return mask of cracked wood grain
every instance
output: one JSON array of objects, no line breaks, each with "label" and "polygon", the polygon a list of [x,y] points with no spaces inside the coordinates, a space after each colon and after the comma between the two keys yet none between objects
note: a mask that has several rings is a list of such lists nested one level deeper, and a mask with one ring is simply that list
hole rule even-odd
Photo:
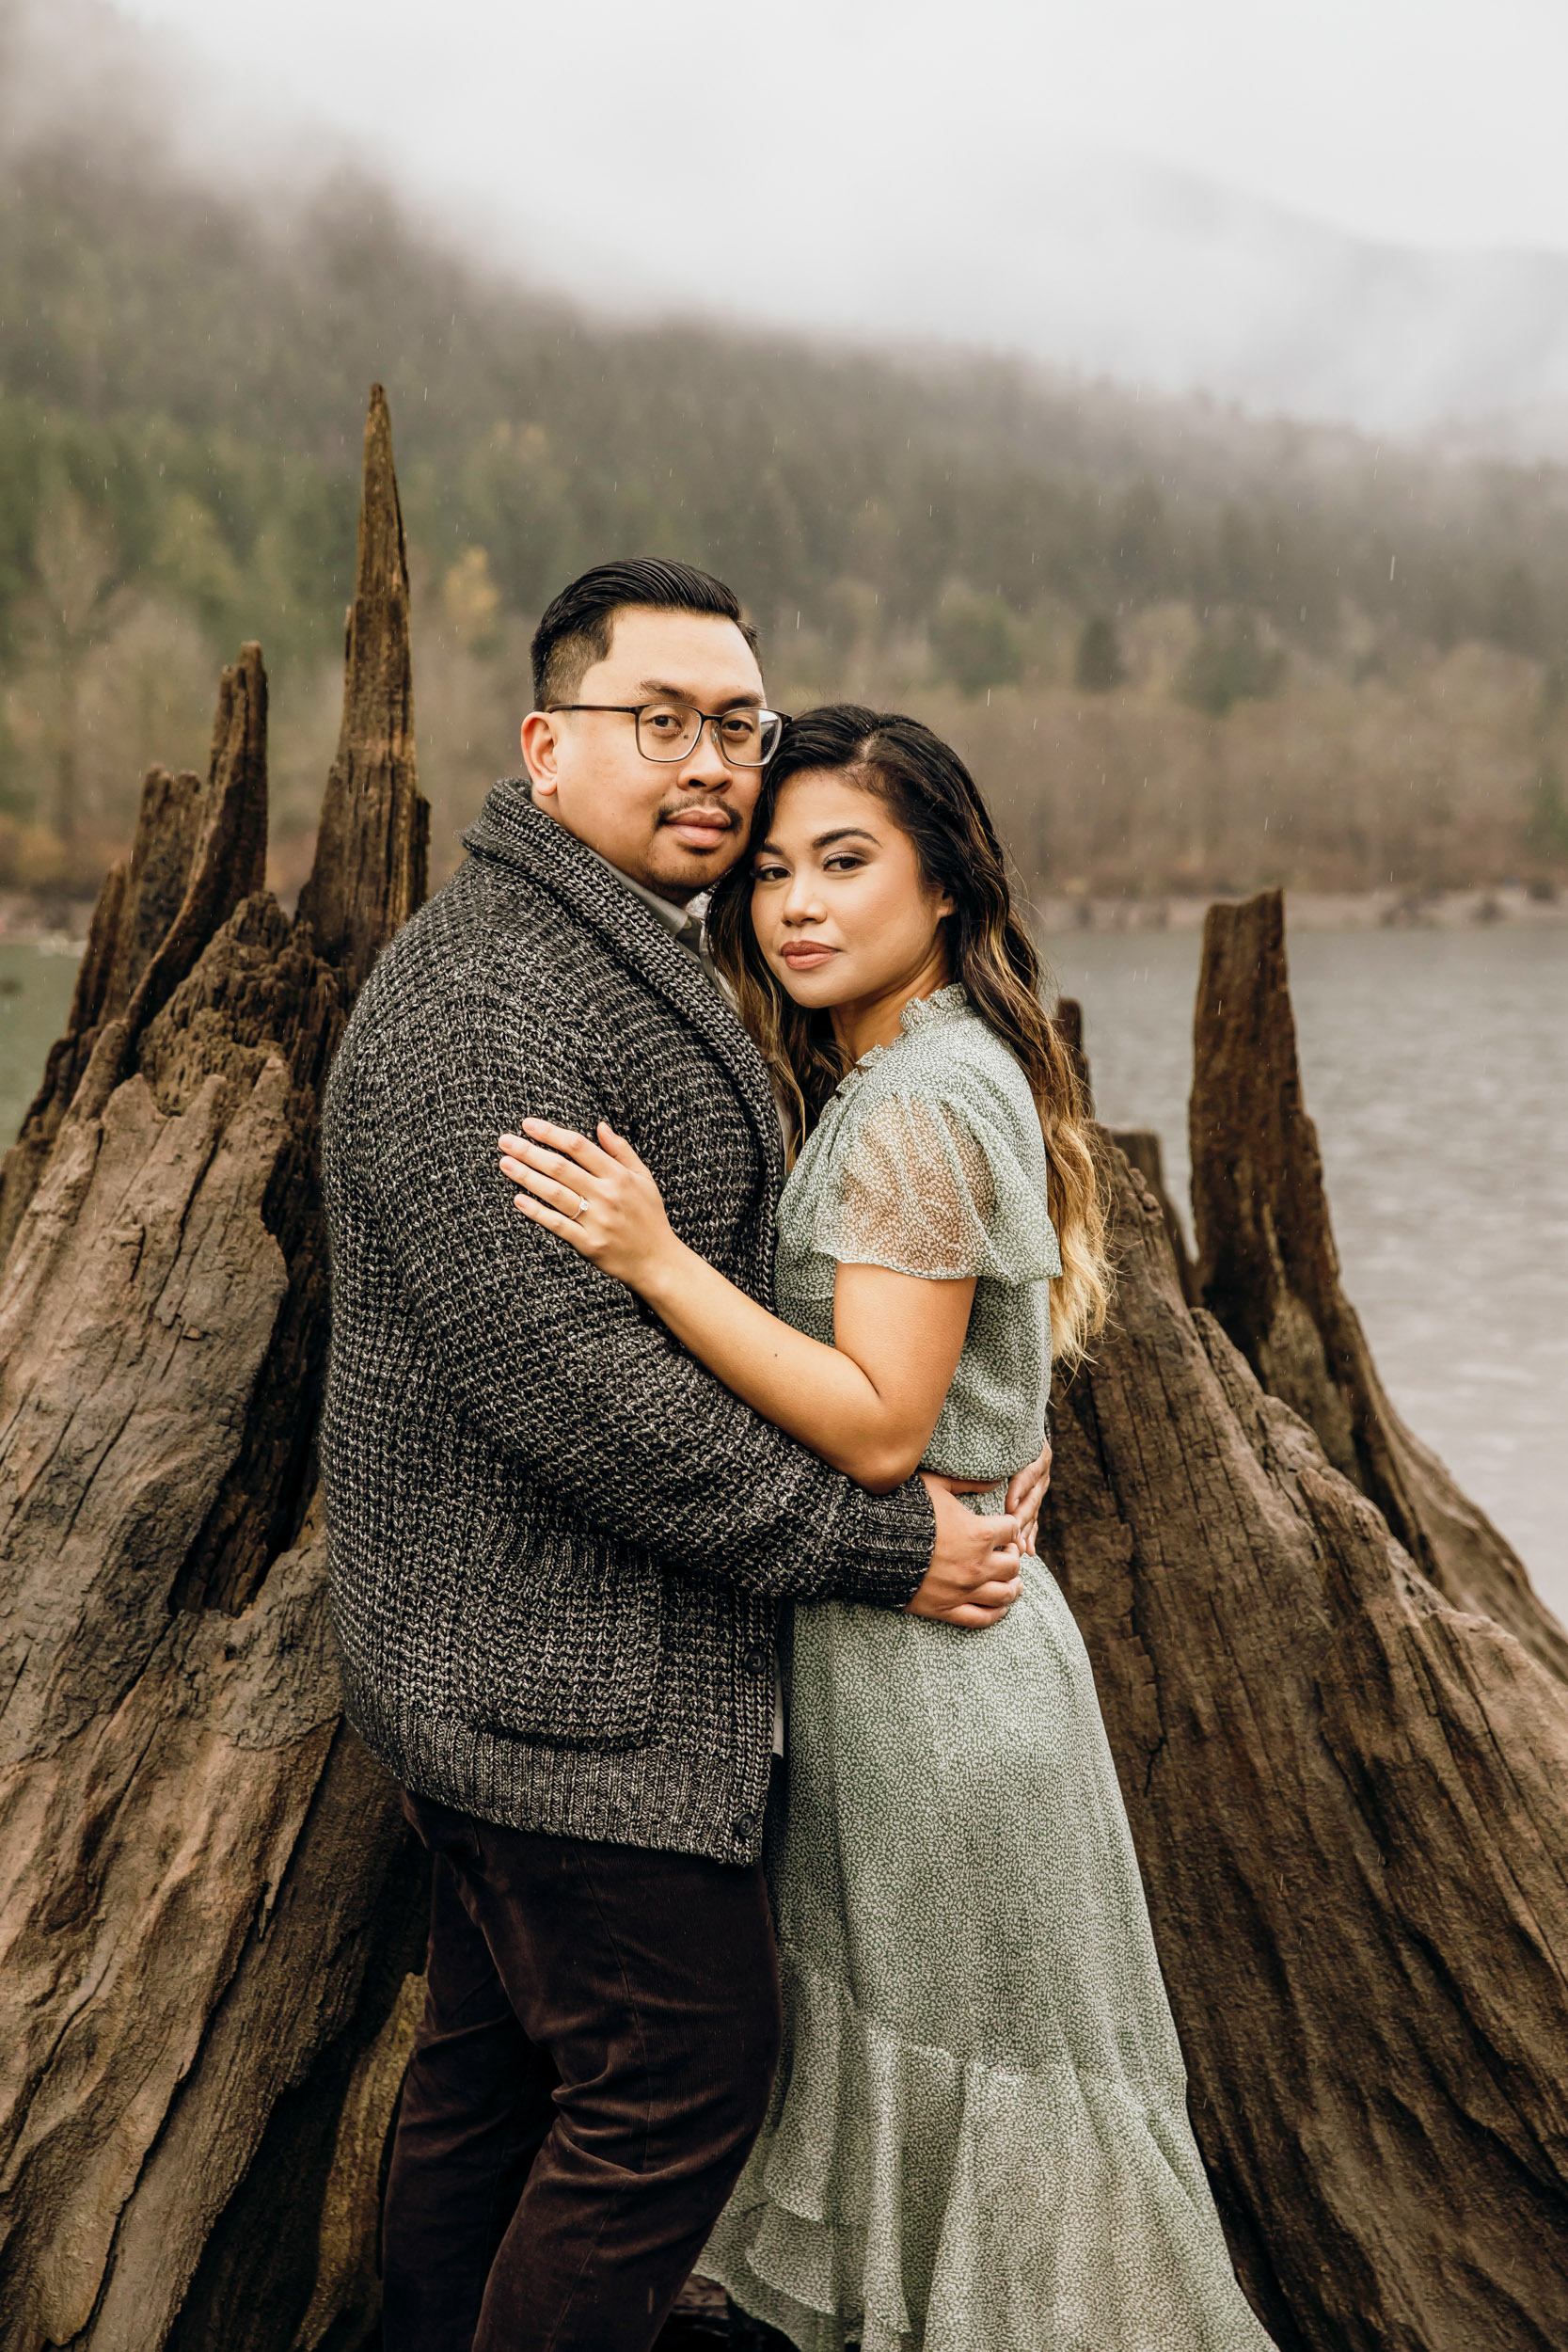
[{"label": "cracked wood grain", "polygon": [[1120,1268],[1114,1325],[1094,1363],[1058,1392],[1045,1546],[1087,1639],[1148,1887],[1155,1932],[1189,2069],[1194,2120],[1243,2283],[1285,2352],[1500,2352],[1568,2342],[1568,1692],[1504,1626],[1448,1603],[1296,1412],[1264,1391],[1216,1319],[1183,1301],[1160,1204],[1120,1156],[1112,1155]]},{"label": "cracked wood grain", "polygon": [[405,756],[369,822],[356,825],[342,780],[387,774],[387,703],[408,714],[406,592],[384,563],[401,539],[384,402],[373,405],[358,590],[332,867],[340,935],[324,957],[309,919],[292,922],[264,892],[266,679],[255,646],[223,677],[209,778],[150,776],[134,854],[104,886],[71,1021],[8,1173],[13,1233],[0,1291],[0,2339],[2,2352],[164,2352],[165,2346],[349,2352],[375,2328],[374,2208],[379,2159],[405,2050],[424,1929],[419,1870],[393,1787],[341,1723],[311,1450],[325,1352],[327,1265],[315,1166],[321,1089],[360,971],[423,890],[423,812]]}]

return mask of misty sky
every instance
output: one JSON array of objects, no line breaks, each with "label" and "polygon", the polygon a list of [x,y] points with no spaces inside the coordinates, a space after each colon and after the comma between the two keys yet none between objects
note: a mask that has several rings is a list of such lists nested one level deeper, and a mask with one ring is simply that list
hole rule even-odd
[{"label": "misty sky", "polygon": [[126,15],[183,30],[230,69],[269,83],[281,98],[398,151],[420,175],[478,195],[504,215],[566,225],[587,181],[599,181],[605,203],[580,225],[584,243],[636,251],[639,183],[661,217],[671,198],[706,198],[733,217],[783,222],[796,204],[807,235],[832,195],[852,207],[910,174],[986,178],[1002,159],[1069,142],[1174,164],[1366,236],[1440,246],[1568,246],[1562,106],[1568,85],[1568,7],[1559,0],[119,0]]},{"label": "misty sky", "polygon": [[[123,19],[198,48],[241,104],[219,142],[225,177],[244,159],[245,119],[314,123],[323,162],[344,134],[451,224],[531,278],[626,309],[686,306],[878,340],[940,339],[1007,350],[1173,392],[1200,387],[1258,405],[1402,432],[1457,419],[1525,418],[1533,447],[1568,450],[1568,177],[1560,119],[1568,77],[1567,0],[112,0]],[[1497,260],[1503,248],[1555,260]]]}]

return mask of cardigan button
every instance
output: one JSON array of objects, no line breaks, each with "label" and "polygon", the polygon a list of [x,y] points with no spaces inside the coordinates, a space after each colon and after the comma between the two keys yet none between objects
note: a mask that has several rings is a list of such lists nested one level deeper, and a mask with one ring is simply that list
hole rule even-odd
[{"label": "cardigan button", "polygon": [[755,1828],[755,1816],[749,1813],[742,1813],[736,1818],[732,1823],[732,1834],[736,1842],[742,1843],[749,1841]]},{"label": "cardigan button", "polygon": [[761,1676],[768,1670],[770,1653],[760,1647],[753,1647],[746,1653],[742,1661],[744,1671],[751,1676]]}]

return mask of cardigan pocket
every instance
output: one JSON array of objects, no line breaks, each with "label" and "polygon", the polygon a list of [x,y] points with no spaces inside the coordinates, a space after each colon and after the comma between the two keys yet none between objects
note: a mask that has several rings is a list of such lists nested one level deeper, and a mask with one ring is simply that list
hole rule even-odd
[{"label": "cardigan pocket", "polygon": [[531,1527],[525,1535],[512,1523],[493,1522],[467,1582],[459,1616],[459,1652],[467,1665],[464,1712],[478,1729],[562,1747],[611,1750],[645,1745],[651,1730],[663,1654],[664,1579],[644,1556],[578,1529]]}]

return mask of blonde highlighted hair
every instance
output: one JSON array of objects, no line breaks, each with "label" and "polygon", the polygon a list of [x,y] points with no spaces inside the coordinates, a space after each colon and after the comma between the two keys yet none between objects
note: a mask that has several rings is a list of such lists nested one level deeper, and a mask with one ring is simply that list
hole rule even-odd
[{"label": "blonde highlighted hair", "polygon": [[[780,790],[792,777],[804,772],[837,772],[882,801],[912,843],[927,885],[953,900],[944,927],[950,977],[962,984],[974,1009],[1014,1053],[1028,1080],[1038,1113],[1048,1159],[1048,1206],[1058,1236],[1064,1275],[1050,1286],[1053,1349],[1058,1362],[1070,1369],[1105,1323],[1110,1281],[1106,1260],[1107,1199],[1089,1131],[1083,1089],[1067,1042],[1040,999],[1041,962],[1015,905],[1000,844],[978,789],[958,754],[917,720],[836,704],[792,720],[765,778],[752,834],[757,844],[767,839]],[[761,955],[751,919],[751,863],[745,859],[715,888],[706,923],[714,962],[734,992],[740,1015],[799,1114],[802,1136],[813,1125],[847,1068],[827,1011],[806,1010],[786,995]]]}]

